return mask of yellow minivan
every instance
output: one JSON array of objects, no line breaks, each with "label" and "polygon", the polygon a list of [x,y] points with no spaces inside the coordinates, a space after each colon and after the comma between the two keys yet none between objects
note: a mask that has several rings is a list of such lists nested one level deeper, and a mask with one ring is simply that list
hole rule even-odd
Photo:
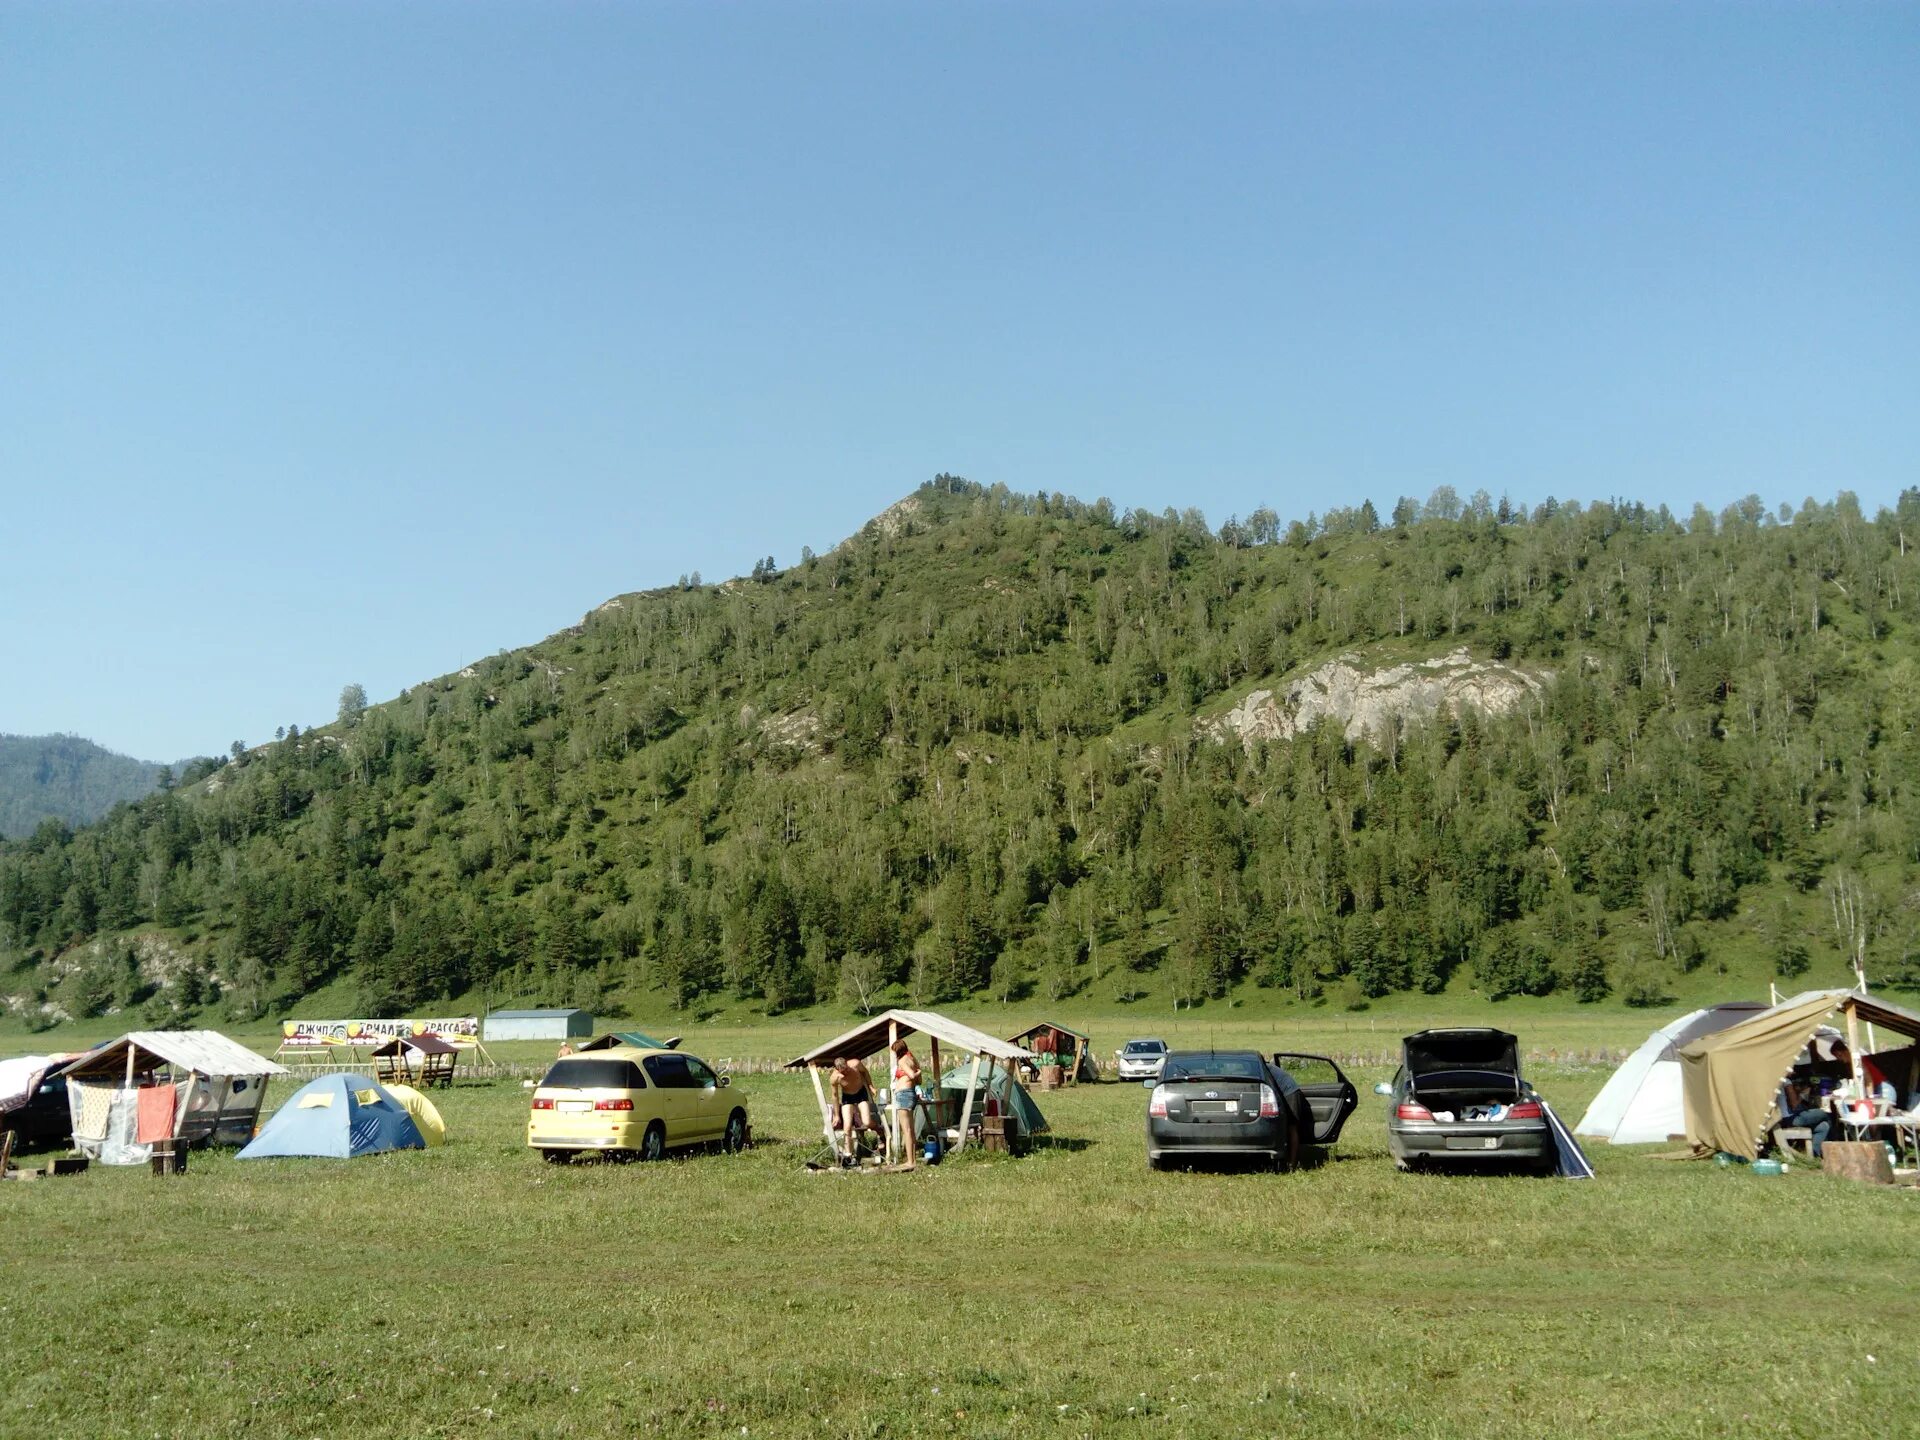
[{"label": "yellow minivan", "polygon": [[748,1134],[747,1111],[730,1092],[730,1080],[696,1057],[676,1051],[619,1046],[556,1060],[533,1094],[526,1141],[552,1163],[564,1163],[581,1151],[636,1154],[644,1160],[658,1160],[668,1149],[717,1142],[730,1152],[743,1148]]}]

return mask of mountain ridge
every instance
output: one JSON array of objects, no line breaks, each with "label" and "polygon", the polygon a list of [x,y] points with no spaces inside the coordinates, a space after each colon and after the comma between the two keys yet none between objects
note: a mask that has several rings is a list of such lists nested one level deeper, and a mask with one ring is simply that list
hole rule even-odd
[{"label": "mountain ridge", "polygon": [[171,767],[119,754],[77,734],[61,733],[32,736],[0,733],[0,837],[21,839],[46,819],[79,826],[99,819],[117,804],[138,799],[151,792]]},{"label": "mountain ridge", "polygon": [[[198,965],[135,1003],[251,1015],[347,977],[370,1009],[404,1007],[471,990],[574,1003],[760,1006],[1081,994],[1198,1003],[1251,987],[1345,1002],[1466,982],[1490,996],[1556,991],[1650,1003],[1703,965],[1754,978],[1833,967],[1863,947],[1879,976],[1915,971],[1920,749],[1915,717],[1920,490],[1869,520],[1847,494],[1777,517],[1752,501],[1682,522],[1662,507],[1403,500],[1387,525],[1366,506],[1284,526],[1268,511],[1210,529],[1197,513],[1133,511],[939,478],[826,554],[712,585],[687,583],[612,596],[573,625],[267,747],[72,836],[0,848],[0,985],[79,1015],[130,988],[115,948],[158,930]],[[1352,654],[1525,677],[1513,713],[1449,702],[1377,739],[1336,716],[1222,747],[1208,728],[1273,678],[1302,680]],[[51,959],[95,944],[104,958],[55,977]],[[1828,922],[1844,892],[1859,933]]]}]

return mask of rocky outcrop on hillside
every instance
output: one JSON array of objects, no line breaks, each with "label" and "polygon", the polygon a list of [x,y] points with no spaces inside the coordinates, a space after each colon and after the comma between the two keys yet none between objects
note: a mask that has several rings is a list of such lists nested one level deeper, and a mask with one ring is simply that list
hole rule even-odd
[{"label": "rocky outcrop on hillside", "polygon": [[1341,655],[1276,690],[1255,689],[1226,714],[1207,723],[1209,734],[1221,744],[1235,737],[1248,749],[1262,742],[1291,739],[1327,716],[1341,723],[1348,739],[1383,738],[1397,721],[1417,721],[1468,710],[1489,716],[1509,713],[1542,692],[1552,672],[1525,670],[1496,661],[1476,659],[1463,647],[1443,656],[1369,670],[1359,654]]},{"label": "rocky outcrop on hillside", "polygon": [[738,722],[742,732],[756,733],[769,745],[789,748],[808,755],[818,755],[824,748],[826,738],[823,724],[818,714],[809,707],[782,714],[764,715],[751,704],[740,707]]}]

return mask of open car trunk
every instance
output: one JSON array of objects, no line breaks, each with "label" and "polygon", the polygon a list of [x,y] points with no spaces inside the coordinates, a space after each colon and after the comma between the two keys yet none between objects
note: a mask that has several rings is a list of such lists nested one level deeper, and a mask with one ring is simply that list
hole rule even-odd
[{"label": "open car trunk", "polygon": [[1426,1030],[1403,1041],[1403,1063],[1408,1075],[1408,1091],[1439,1118],[1443,1115],[1464,1120],[1504,1120],[1507,1108],[1526,1096],[1519,1066],[1517,1041],[1512,1034],[1491,1029]]}]

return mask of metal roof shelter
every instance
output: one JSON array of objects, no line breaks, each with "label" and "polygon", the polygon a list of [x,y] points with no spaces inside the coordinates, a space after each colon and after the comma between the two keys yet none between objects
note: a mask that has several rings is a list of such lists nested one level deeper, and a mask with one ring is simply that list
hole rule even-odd
[{"label": "metal roof shelter", "polygon": [[[115,1085],[115,1101],[138,1090],[170,1083],[176,1087],[172,1136],[174,1144],[244,1143],[252,1137],[270,1077],[289,1073],[285,1068],[212,1030],[133,1032],[94,1049],[52,1072],[68,1078],[70,1099],[78,1108],[87,1083]],[[85,1147],[78,1123],[74,1138]]]},{"label": "metal roof shelter", "polygon": [[1686,1137],[1697,1151],[1722,1151],[1755,1159],[1777,1114],[1777,1097],[1783,1080],[1822,1024],[1837,1011],[1843,1014],[1854,1082],[1863,1085],[1862,1061],[1866,1053],[1858,1032],[1863,1022],[1869,1027],[1870,1044],[1875,1026],[1920,1040],[1920,1013],[1855,991],[1832,989],[1803,992],[1740,1023],[1682,1046],[1678,1052],[1682,1068]]},{"label": "metal roof shelter", "polygon": [[[982,1061],[987,1062],[990,1081],[994,1064],[1033,1060],[1032,1052],[935,1012],[890,1008],[788,1063],[786,1069],[807,1069],[813,1082],[829,1147],[834,1145],[833,1118],[820,1073],[837,1059],[863,1060],[890,1049],[894,1041],[918,1033],[928,1036],[932,1063],[924,1068],[927,1074],[937,1077],[942,1074],[941,1043],[973,1057],[972,1070],[959,1122],[955,1154],[964,1148],[975,1094],[979,1092]],[[885,1133],[890,1157],[894,1139],[890,1125]]]},{"label": "metal roof shelter", "polygon": [[137,1075],[168,1067],[181,1072],[223,1076],[268,1077],[290,1073],[283,1067],[213,1030],[185,1031],[135,1031],[103,1045],[66,1064],[57,1072],[73,1078],[98,1078],[123,1073]]},{"label": "metal roof shelter", "polygon": [[592,1035],[594,1018],[587,1010],[575,1008],[544,1008],[540,1009],[505,1009],[492,1011],[484,1019],[484,1039],[488,1041],[542,1039],[568,1040]]}]

